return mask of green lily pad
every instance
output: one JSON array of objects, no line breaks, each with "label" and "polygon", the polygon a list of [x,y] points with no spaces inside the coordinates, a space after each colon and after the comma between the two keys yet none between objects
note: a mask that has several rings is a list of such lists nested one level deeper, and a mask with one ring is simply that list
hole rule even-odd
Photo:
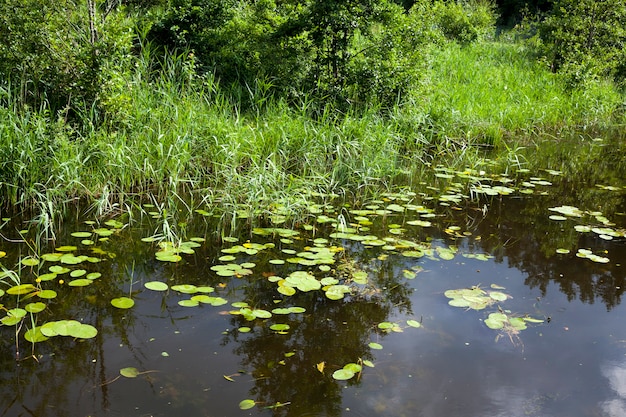
[{"label": "green lily pad", "polygon": [[139,375],[139,371],[136,368],[132,367],[128,367],[120,369],[120,374],[125,377],[128,378],[135,378]]},{"label": "green lily pad", "polygon": [[39,265],[40,262],[39,259],[37,259],[33,257],[26,257],[21,260],[20,263],[25,266],[35,266]]},{"label": "green lily pad", "polygon": [[24,337],[26,340],[32,343],[36,343],[45,341],[49,339],[49,338],[44,335],[41,331],[40,327],[35,327],[31,329],[29,329],[25,332]]},{"label": "green lily pad", "polygon": [[69,282],[68,285],[74,287],[79,287],[86,286],[92,284],[92,280],[86,278],[82,278],[80,279],[76,279]]},{"label": "green lily pad", "polygon": [[37,294],[38,297],[44,299],[52,299],[57,297],[57,292],[56,292],[53,290],[41,290],[43,291],[39,291]]},{"label": "green lily pad", "polygon": [[163,282],[157,281],[151,281],[145,283],[144,286],[148,289],[155,291],[165,291],[169,288],[167,284]]},{"label": "green lily pad", "polygon": [[181,284],[179,285],[175,285],[171,287],[171,289],[182,293],[188,294],[192,294],[197,292],[197,288],[195,285],[191,284]]},{"label": "green lily pad", "polygon": [[239,403],[239,408],[242,410],[247,410],[253,408],[256,404],[254,400],[250,399],[245,399]]},{"label": "green lily pad", "polygon": [[28,312],[33,313],[38,313],[42,311],[46,308],[46,304],[45,304],[41,302],[35,302],[24,305],[24,309]]},{"label": "green lily pad", "polygon": [[333,379],[338,380],[348,380],[352,378],[356,374],[352,371],[347,369],[339,369],[332,374]]},{"label": "green lily pad", "polygon": [[183,307],[196,307],[200,304],[199,303],[197,300],[189,299],[185,299],[183,300],[179,300],[177,304]]},{"label": "green lily pad", "polygon": [[9,288],[6,292],[7,294],[12,295],[22,295],[30,293],[36,290],[36,288],[31,284],[21,284]]},{"label": "green lily pad", "polygon": [[135,302],[131,298],[125,297],[119,297],[112,300],[111,301],[111,305],[112,305],[117,308],[122,309],[128,309],[134,306]]},{"label": "green lily pad", "polygon": [[57,274],[53,273],[55,272],[51,272],[47,274],[38,275],[37,279],[39,282],[46,281],[51,281],[57,277]]}]

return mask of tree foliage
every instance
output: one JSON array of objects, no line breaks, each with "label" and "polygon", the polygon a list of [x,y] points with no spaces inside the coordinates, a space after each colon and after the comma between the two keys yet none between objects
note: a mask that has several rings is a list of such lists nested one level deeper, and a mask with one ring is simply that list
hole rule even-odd
[{"label": "tree foliage", "polygon": [[23,105],[40,106],[44,103],[54,109],[64,109],[67,115],[90,108],[97,102],[101,89],[103,69],[108,62],[113,62],[129,50],[132,34],[129,26],[113,12],[114,3],[97,4],[94,0],[87,1],[67,0],[5,0],[0,5],[0,66],[3,81],[0,85]]},{"label": "tree foliage", "polygon": [[623,85],[626,80],[626,0],[557,0],[550,14],[540,25],[540,36],[543,43],[544,53],[553,70],[566,74],[573,85],[577,85],[588,80],[603,76],[612,78]]}]

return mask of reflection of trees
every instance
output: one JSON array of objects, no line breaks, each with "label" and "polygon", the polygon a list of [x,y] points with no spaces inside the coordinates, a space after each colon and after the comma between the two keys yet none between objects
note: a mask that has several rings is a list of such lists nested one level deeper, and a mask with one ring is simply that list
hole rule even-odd
[{"label": "reflection of trees", "polygon": [[[131,335],[137,324],[137,318],[132,310],[122,311],[114,309],[110,304],[111,299],[129,293],[131,280],[154,273],[156,268],[149,260],[154,257],[152,249],[126,234],[114,237],[95,245],[104,251],[116,255],[98,254],[102,261],[97,263],[84,262],[76,265],[61,265],[74,269],[84,269],[88,272],[99,272],[103,275],[89,286],[72,288],[66,284],[72,279],[68,274],[59,275],[55,280],[40,282],[41,289],[52,289],[58,293],[56,298],[49,300],[40,300],[36,297],[19,300],[20,307],[31,301],[43,301],[47,306],[45,310],[34,315],[37,327],[48,321],[70,319],[90,324],[98,329],[98,335],[94,339],[80,340],[58,336],[34,345],[24,339],[24,332],[32,326],[30,315],[24,319],[18,338],[20,362],[15,361],[16,340],[14,327],[1,326],[2,336],[0,340],[0,376],[2,383],[0,389],[0,415],[22,415],[27,416],[68,415],[75,414],[77,410],[88,412],[110,409],[108,381],[119,371],[107,368],[107,356],[105,352],[105,341],[113,339],[121,340],[140,365],[144,360],[140,350],[133,347]],[[36,276],[45,273],[53,263],[43,262],[39,271],[24,268],[19,275],[23,283],[35,283]],[[74,224],[75,229],[68,228],[59,234],[56,246],[75,243],[77,239],[69,236],[70,231],[85,229]],[[18,259],[10,257],[17,252],[15,247],[10,247],[3,264],[7,266],[17,264]],[[75,254],[94,256],[90,246],[80,246]],[[13,307],[15,299],[5,294],[1,299],[7,308]],[[53,245],[42,249],[42,253],[55,251]],[[135,259],[144,259],[145,262],[134,263]],[[133,292],[140,286],[135,282]],[[60,284],[59,279],[65,280],[65,284]]]},{"label": "reflection of trees", "polygon": [[[341,416],[342,387],[344,383],[335,381],[331,373],[349,363],[357,363],[361,360],[373,360],[373,355],[368,345],[378,323],[389,320],[391,315],[400,311],[410,311],[409,288],[397,277],[401,277],[390,262],[368,267],[372,284],[366,289],[362,287],[343,300],[331,301],[320,291],[301,293],[286,298],[282,303],[274,304],[275,300],[283,297],[276,292],[276,284],[253,278],[243,290],[246,302],[254,303],[254,307],[269,309],[286,304],[307,308],[305,314],[275,315],[266,321],[255,320],[252,325],[243,318],[237,316],[232,318],[234,328],[245,326],[253,327],[252,333],[240,334],[236,331],[225,336],[224,343],[235,342],[234,352],[241,357],[242,366],[255,378],[255,385],[251,392],[257,402],[265,406],[270,406],[280,403],[291,403],[287,406],[274,408],[274,414],[286,416],[319,415]],[[291,327],[286,334],[278,334],[269,329],[272,323],[286,323]],[[360,378],[355,376],[347,384],[358,384]],[[315,366],[323,362],[325,366],[323,374]],[[355,254],[355,258],[366,256],[364,251]],[[368,368],[364,367],[365,374]]]},{"label": "reflection of trees", "polygon": [[[478,245],[501,261],[505,258],[509,265],[527,274],[526,284],[532,288],[538,288],[545,294],[550,283],[554,282],[569,300],[577,298],[584,302],[593,303],[598,298],[610,309],[619,304],[624,290],[624,275],[617,265],[626,255],[623,239],[609,242],[603,240],[593,233],[579,233],[573,229],[574,224],[603,225],[592,216],[560,222],[547,219],[553,213],[547,208],[564,205],[572,205],[584,210],[599,211],[611,220],[618,221],[623,218],[617,214],[626,207],[626,196],[623,192],[603,190],[595,184],[621,186],[626,175],[626,167],[620,149],[624,146],[602,146],[587,144],[577,148],[573,148],[561,143],[539,153],[533,161],[533,166],[560,170],[564,174],[554,177],[540,171],[526,175],[548,177],[554,185],[547,187],[537,187],[539,191],[547,191],[547,196],[533,195],[526,197],[507,197],[486,199],[478,204],[488,204],[489,212],[485,219],[475,226],[473,233],[482,237]],[[611,262],[607,264],[597,264],[575,257],[578,248],[588,248],[601,255],[605,250]],[[554,251],[558,248],[565,248],[571,251],[569,255],[559,255]]]}]

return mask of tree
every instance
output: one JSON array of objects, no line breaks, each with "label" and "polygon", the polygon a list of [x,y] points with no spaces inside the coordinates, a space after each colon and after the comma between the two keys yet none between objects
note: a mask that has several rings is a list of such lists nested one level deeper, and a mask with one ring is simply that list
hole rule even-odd
[{"label": "tree", "polygon": [[85,1],[69,0],[4,0],[0,5],[0,57],[1,86],[11,94],[14,104],[38,106],[46,105],[55,111],[63,110],[67,116],[92,107],[98,100],[103,66],[128,51],[132,35],[127,24],[109,14],[117,3],[103,2],[99,7],[94,0]]},{"label": "tree", "polygon": [[550,14],[540,26],[540,37],[544,44],[544,53],[552,69],[566,74],[573,85],[601,76],[609,77],[622,84],[626,81],[626,0],[557,0]]}]

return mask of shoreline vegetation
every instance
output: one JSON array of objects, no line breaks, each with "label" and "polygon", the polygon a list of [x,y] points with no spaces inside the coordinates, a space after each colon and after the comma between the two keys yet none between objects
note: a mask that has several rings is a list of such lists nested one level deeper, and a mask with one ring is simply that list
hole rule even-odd
[{"label": "shoreline vegetation", "polygon": [[[61,106],[49,97],[28,102],[32,79],[11,77],[0,85],[0,202],[4,217],[20,212],[45,230],[52,231],[72,206],[83,205],[98,216],[125,210],[128,205],[150,202],[162,205],[170,211],[216,207],[219,215],[244,207],[254,214],[275,210],[296,215],[306,204],[307,192],[347,194],[353,197],[405,185],[430,166],[478,167],[488,158],[533,166],[523,152],[540,150],[542,140],[556,141],[573,134],[583,141],[624,126],[626,101],[622,85],[609,76],[590,76],[573,84],[571,73],[555,71],[546,59],[541,59],[532,41],[520,40],[513,28],[499,33],[498,37],[482,33],[495,33],[495,11],[489,2],[468,2],[491,10],[492,18],[471,41],[447,38],[443,29],[433,42],[422,42],[416,80],[401,92],[395,84],[396,98],[358,98],[370,87],[346,82],[342,85],[355,93],[346,98],[327,100],[333,79],[324,79],[325,87],[290,95],[276,92],[281,81],[265,76],[241,83],[225,85],[217,72],[203,71],[192,48],[166,49],[149,39],[149,33],[136,30],[124,32],[130,18],[121,9],[115,17],[127,47],[123,59],[100,62],[94,101],[84,100],[78,105]],[[310,65],[327,65],[319,62],[319,52]],[[353,43],[367,43],[352,33]],[[374,56],[358,65],[373,65]],[[354,75],[346,68],[345,81]]]}]

